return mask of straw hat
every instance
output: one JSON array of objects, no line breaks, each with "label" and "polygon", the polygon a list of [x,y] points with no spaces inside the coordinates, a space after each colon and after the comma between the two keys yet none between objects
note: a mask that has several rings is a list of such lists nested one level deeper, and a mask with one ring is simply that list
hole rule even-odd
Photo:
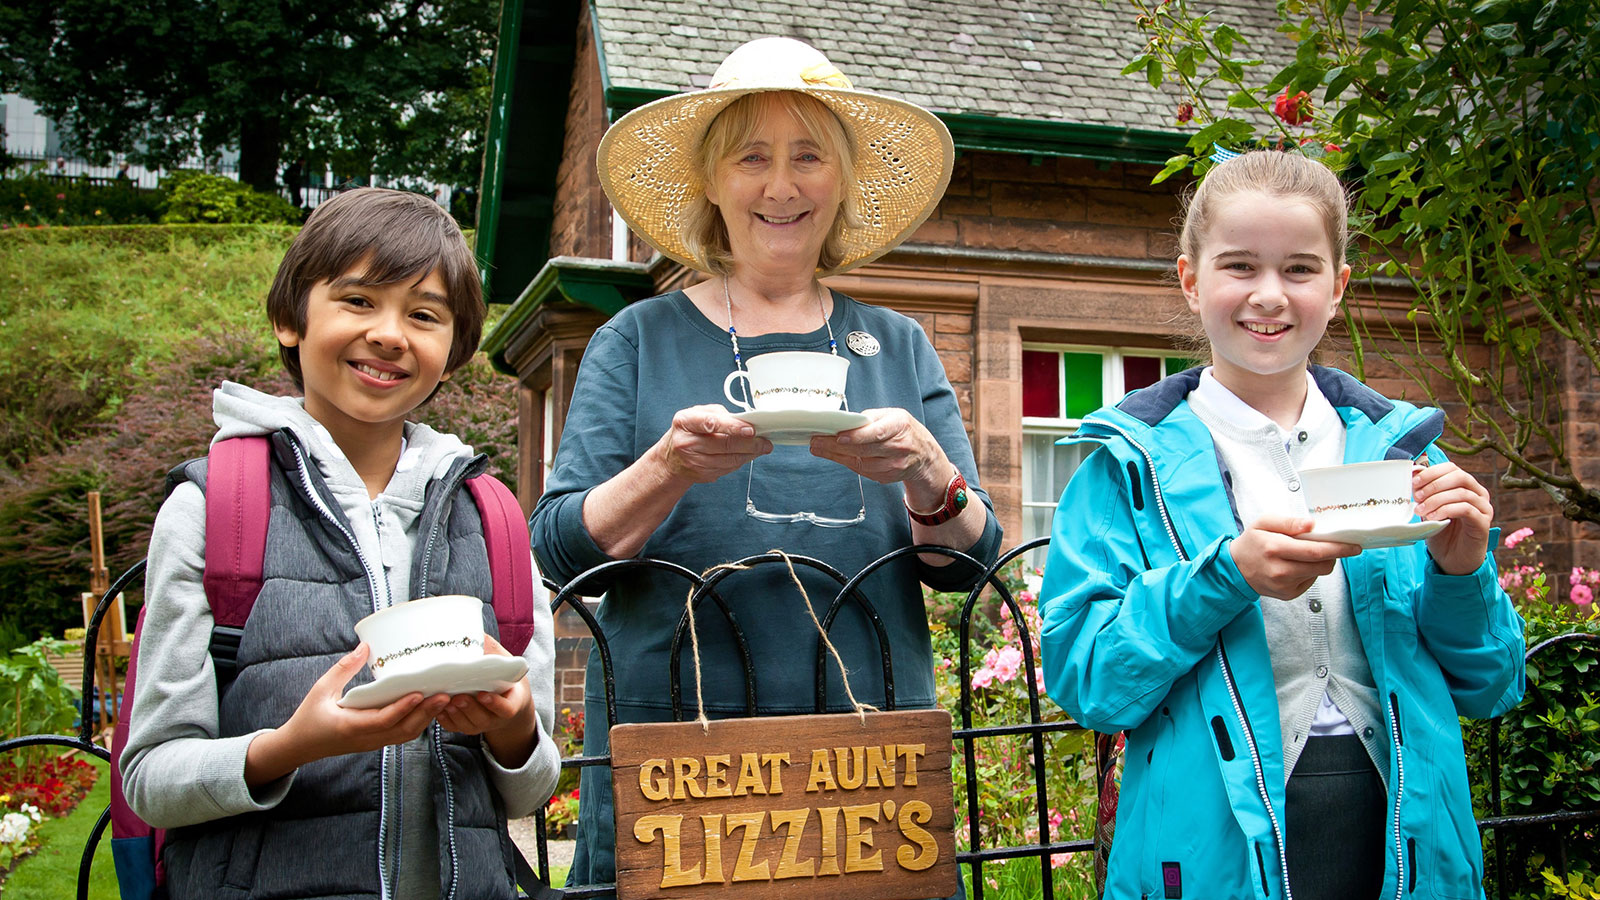
[{"label": "straw hat", "polygon": [[933,212],[949,181],[955,152],[949,130],[932,113],[916,104],[857,89],[816,49],[794,38],[770,37],[750,41],[735,49],[718,67],[707,89],[668,97],[632,110],[605,133],[597,154],[598,173],[605,192],[628,225],[663,254],[700,271],[708,271],[706,261],[686,248],[682,235],[683,218],[691,202],[705,191],[693,160],[711,121],[732,101],[757,91],[795,91],[817,98],[839,118],[855,150],[855,184],[843,188],[856,192],[862,225],[841,227],[841,263],[819,275],[840,273],[880,257],[908,236]]}]

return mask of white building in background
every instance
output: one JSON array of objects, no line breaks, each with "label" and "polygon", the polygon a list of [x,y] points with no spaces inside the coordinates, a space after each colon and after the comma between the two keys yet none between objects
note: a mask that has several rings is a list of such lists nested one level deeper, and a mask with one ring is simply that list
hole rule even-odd
[{"label": "white building in background", "polygon": [[[4,121],[5,151],[24,168],[42,165],[45,172],[96,178],[114,178],[122,159],[120,154],[108,165],[95,165],[78,157],[65,147],[71,142],[55,121],[45,116],[34,101],[14,93],[0,94],[0,120]],[[202,159],[186,164],[195,168],[205,168],[237,179],[237,151],[226,150],[212,166]],[[143,187],[153,188],[157,186],[161,173],[132,163],[128,175]],[[64,161],[64,170],[57,169]]]}]

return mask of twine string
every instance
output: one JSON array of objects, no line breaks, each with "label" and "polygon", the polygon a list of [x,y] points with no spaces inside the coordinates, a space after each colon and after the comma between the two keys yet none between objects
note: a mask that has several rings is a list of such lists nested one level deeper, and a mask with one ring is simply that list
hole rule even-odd
[{"label": "twine string", "polygon": [[[865,713],[869,711],[878,712],[878,707],[862,703],[855,698],[848,679],[848,672],[838,652],[816,614],[807,592],[798,576],[791,557],[781,549],[772,549],[771,553],[780,557],[786,565],[792,581],[799,591],[811,620],[816,628],[823,644],[840,669],[842,685],[853,710],[865,725]],[[692,585],[685,602],[690,633],[697,707],[697,717],[695,721],[701,725],[703,732],[708,731],[710,722],[705,713],[703,691],[701,660],[693,600],[697,589]],[[743,571],[752,567],[737,563],[724,563],[709,568],[702,573],[702,580],[707,579],[718,570]]]}]

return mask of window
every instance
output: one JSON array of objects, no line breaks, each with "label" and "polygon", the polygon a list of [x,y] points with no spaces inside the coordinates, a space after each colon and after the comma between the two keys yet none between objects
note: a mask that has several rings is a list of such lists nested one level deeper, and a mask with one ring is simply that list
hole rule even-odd
[{"label": "window", "polygon": [[[1058,501],[1074,471],[1094,445],[1057,446],[1055,441],[1073,433],[1086,415],[1103,406],[1119,401],[1127,392],[1151,385],[1167,375],[1189,368],[1195,361],[1181,355],[1143,348],[1028,346],[1022,352],[1023,414],[1023,470],[1022,475],[1023,541],[1048,535]],[[1043,566],[1045,551],[1030,552],[1028,566]]]}]

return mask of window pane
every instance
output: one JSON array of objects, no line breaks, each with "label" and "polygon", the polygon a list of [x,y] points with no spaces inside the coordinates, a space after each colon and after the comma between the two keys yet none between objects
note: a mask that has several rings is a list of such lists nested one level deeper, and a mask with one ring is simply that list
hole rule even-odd
[{"label": "window pane", "polygon": [[[1041,434],[1025,433],[1023,437],[1023,541],[1050,534],[1056,507],[1071,477],[1085,457],[1098,446],[1092,443],[1056,447],[1055,442],[1062,434]],[[1028,554],[1028,566],[1043,566],[1047,550],[1040,549]]]},{"label": "window pane", "polygon": [[1178,373],[1198,365],[1202,365],[1204,361],[1200,360],[1180,357],[1169,357],[1164,360],[1164,368],[1166,376]]},{"label": "window pane", "polygon": [[1095,353],[1062,353],[1065,378],[1066,418],[1081,418],[1105,404],[1102,385],[1102,355]]},{"label": "window pane", "polygon": [[1124,390],[1130,392],[1137,389],[1149,386],[1159,381],[1162,376],[1160,359],[1155,357],[1124,356],[1123,363]]},{"label": "window pane", "polygon": [[1059,354],[1051,351],[1024,350],[1022,354],[1023,411],[1024,417],[1037,417],[1060,418],[1059,365]]}]

